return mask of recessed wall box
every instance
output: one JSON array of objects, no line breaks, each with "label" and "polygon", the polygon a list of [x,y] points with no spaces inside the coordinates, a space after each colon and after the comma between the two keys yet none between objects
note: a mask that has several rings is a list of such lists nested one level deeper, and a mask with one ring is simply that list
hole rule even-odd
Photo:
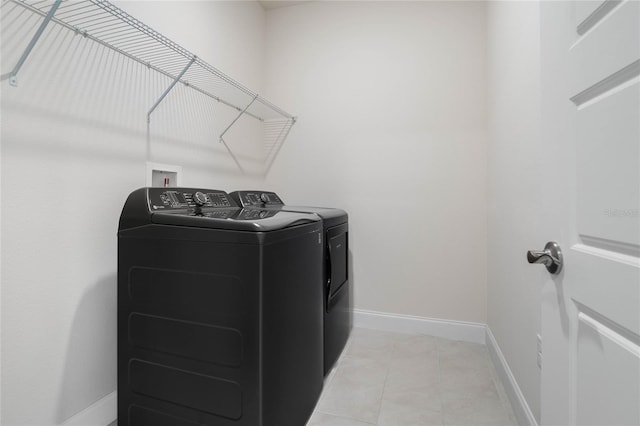
[{"label": "recessed wall box", "polygon": [[172,165],[157,163],[147,162],[147,171],[146,186],[151,187],[175,187],[180,186],[180,183],[182,168],[181,166]]}]

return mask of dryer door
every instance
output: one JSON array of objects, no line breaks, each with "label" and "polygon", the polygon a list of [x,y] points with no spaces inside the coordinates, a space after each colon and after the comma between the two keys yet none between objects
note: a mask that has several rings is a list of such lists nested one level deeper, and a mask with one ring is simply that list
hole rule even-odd
[{"label": "dryer door", "polygon": [[348,282],[348,224],[339,225],[328,229],[326,234],[327,254],[327,259],[326,306],[328,312],[331,309],[332,301],[342,288]]}]

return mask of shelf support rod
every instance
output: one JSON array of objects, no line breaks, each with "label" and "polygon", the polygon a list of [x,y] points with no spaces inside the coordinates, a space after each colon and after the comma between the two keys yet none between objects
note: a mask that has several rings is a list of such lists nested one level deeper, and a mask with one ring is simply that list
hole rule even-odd
[{"label": "shelf support rod", "polygon": [[238,115],[227,127],[219,136],[219,142],[223,144],[242,173],[245,174],[245,172],[240,163],[232,151],[227,144],[223,137],[226,133],[237,121],[247,110],[254,102],[258,98],[258,94],[256,94],[251,101]]},{"label": "shelf support rod", "polygon": [[31,40],[27,47],[18,61],[16,65],[9,75],[9,83],[13,86],[18,86],[17,78],[17,74],[24,63],[30,54],[32,50],[42,35],[49,22],[50,22],[57,10],[62,0],[56,0],[45,17],[43,21]]},{"label": "shelf support rod", "polygon": [[227,132],[238,120],[248,109],[255,101],[258,97],[260,95],[256,94],[253,98],[252,100],[238,115],[227,127],[220,135],[219,140],[222,143],[226,144],[223,138],[223,137]]},{"label": "shelf support rod", "polygon": [[173,88],[181,79],[198,57],[194,55],[186,66],[181,72],[173,81],[156,102],[149,111],[147,115],[147,121],[149,124],[151,115],[154,111],[168,94]]},{"label": "shelf support rod", "polygon": [[245,174],[245,171],[241,165],[237,158],[227,144],[221,136],[220,141],[225,147],[236,164],[242,173]]}]

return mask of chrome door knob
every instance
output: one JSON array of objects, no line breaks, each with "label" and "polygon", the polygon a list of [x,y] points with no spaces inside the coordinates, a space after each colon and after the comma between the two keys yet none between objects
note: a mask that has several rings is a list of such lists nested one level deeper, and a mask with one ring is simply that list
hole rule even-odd
[{"label": "chrome door knob", "polygon": [[563,259],[562,252],[558,243],[554,241],[550,241],[545,246],[544,251],[527,251],[527,259],[530,264],[543,264],[551,274],[557,274],[561,271],[563,264]]}]

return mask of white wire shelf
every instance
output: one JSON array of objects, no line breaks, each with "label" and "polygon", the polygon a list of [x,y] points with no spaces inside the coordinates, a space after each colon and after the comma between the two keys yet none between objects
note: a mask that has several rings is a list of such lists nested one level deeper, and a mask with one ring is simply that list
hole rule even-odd
[{"label": "white wire shelf", "polygon": [[[2,0],[2,11],[3,21],[29,12],[41,20],[38,28],[24,52],[11,71],[0,76],[1,81],[8,79],[12,85],[17,85],[18,73],[46,27],[54,23],[115,51],[169,78],[172,82],[154,105],[150,106],[147,116],[149,120],[154,111],[176,84],[180,83],[237,111],[237,116],[220,135],[220,140],[229,149],[223,137],[242,115],[247,115],[262,122],[269,131],[265,131],[265,147],[269,147],[272,155],[267,155],[267,170],[273,161],[273,148],[281,146],[296,118],[246,87],[186,49],[109,2],[104,0]],[[273,129],[275,123],[279,123],[280,127]]]}]

